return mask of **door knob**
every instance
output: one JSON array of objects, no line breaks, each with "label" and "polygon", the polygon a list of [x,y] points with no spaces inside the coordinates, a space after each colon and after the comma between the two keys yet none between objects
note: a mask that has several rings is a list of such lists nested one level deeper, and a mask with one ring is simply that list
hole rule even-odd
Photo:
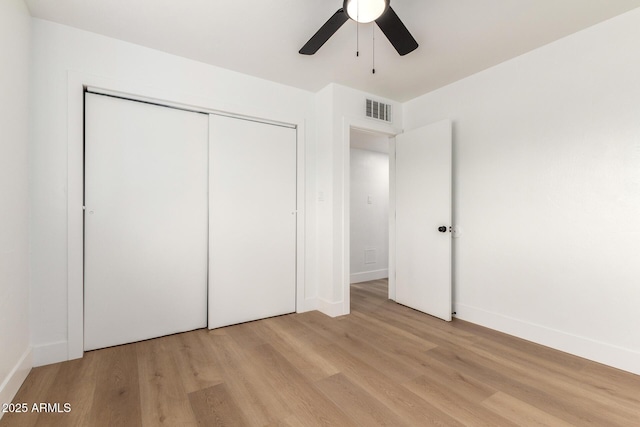
[{"label": "door knob", "polygon": [[440,226],[439,228],[438,226],[438,231],[443,233],[447,231],[447,227],[445,226]]}]

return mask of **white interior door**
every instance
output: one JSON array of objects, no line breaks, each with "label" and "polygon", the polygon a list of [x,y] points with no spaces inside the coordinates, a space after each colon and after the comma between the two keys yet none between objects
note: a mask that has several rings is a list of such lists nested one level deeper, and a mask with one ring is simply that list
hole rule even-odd
[{"label": "white interior door", "polygon": [[85,100],[85,295],[84,350],[96,349],[204,327],[207,321],[207,171],[208,115],[93,94],[87,94]]},{"label": "white interior door", "polygon": [[[452,297],[451,276],[451,235],[450,230],[452,214],[452,153],[451,122],[443,121],[401,134],[396,136],[396,179],[395,183],[396,211],[396,301],[400,303],[445,320],[451,320]],[[444,232],[439,231],[439,227],[446,227]]]},{"label": "white interior door", "polygon": [[209,306],[209,329],[287,313],[295,312],[296,281],[296,129],[222,116],[210,115],[210,171]]}]

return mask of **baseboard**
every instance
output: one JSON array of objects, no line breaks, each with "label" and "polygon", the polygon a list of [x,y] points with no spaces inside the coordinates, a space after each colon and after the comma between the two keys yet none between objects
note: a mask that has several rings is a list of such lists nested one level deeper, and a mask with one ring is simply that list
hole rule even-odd
[{"label": "baseboard", "polygon": [[317,310],[331,317],[336,317],[348,314],[344,312],[344,305],[343,301],[335,302],[330,302],[321,298],[317,298]]},{"label": "baseboard", "polygon": [[632,350],[564,332],[481,309],[461,304],[455,304],[456,318],[483,326],[533,342],[629,372],[640,375],[640,353]]},{"label": "baseboard", "polygon": [[350,283],[359,283],[373,280],[377,280],[381,279],[388,278],[388,269],[382,269],[378,270],[370,271],[366,272],[354,273],[350,275]]},{"label": "baseboard", "polygon": [[68,341],[61,341],[53,343],[33,347],[33,366],[36,367],[61,362],[68,360]]},{"label": "baseboard", "polygon": [[[32,348],[28,347],[18,362],[0,385],[0,405],[4,403],[10,403],[13,399],[29,373],[33,365],[32,358]],[[0,420],[2,417],[3,413],[0,409]]]}]

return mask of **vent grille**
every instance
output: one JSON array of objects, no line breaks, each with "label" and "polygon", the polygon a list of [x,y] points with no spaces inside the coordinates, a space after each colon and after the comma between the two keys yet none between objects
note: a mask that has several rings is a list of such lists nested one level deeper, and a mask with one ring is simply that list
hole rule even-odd
[{"label": "vent grille", "polygon": [[391,122],[391,105],[369,99],[366,99],[366,116],[372,118],[388,122]]}]

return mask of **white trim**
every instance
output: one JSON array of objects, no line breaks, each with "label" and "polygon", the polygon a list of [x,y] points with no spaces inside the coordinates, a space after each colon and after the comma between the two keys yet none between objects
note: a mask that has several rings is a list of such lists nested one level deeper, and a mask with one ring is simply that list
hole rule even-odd
[{"label": "white trim", "polygon": [[456,318],[470,322],[533,342],[600,363],[640,375],[640,352],[609,344],[543,326],[478,308],[457,303],[455,304]]},{"label": "white trim", "polygon": [[[69,71],[67,80],[68,114],[67,118],[68,168],[67,186],[68,191],[67,214],[68,264],[67,288],[68,294],[68,335],[67,348],[64,361],[83,357],[84,352],[83,301],[83,184],[84,89],[89,86],[95,91],[101,91],[137,99],[154,100],[161,104],[177,105],[198,111],[214,111],[218,114],[225,114],[279,124],[286,124],[297,128],[298,171],[297,210],[297,259],[296,310],[304,310],[305,272],[304,260],[305,248],[305,163],[305,118],[303,112],[290,115],[257,108],[251,105],[242,107],[217,100],[156,87],[150,87],[144,82],[116,80],[76,71]],[[57,350],[50,352],[61,358],[62,353]],[[41,360],[50,360],[47,355]],[[46,350],[45,355],[51,354]]]},{"label": "white trim", "polygon": [[184,104],[177,102],[165,101],[165,100],[116,91],[114,90],[108,90],[91,86],[87,86],[86,91],[91,93],[137,101],[147,103],[155,104],[182,110],[201,113],[218,115],[228,117],[260,122],[294,129],[296,125],[289,123],[276,121],[250,116],[226,112],[204,107]]},{"label": "white trim", "polygon": [[68,253],[67,280],[68,315],[67,320],[67,360],[83,357],[84,347],[84,303],[83,280],[84,273],[83,258],[83,188],[84,148],[83,144],[84,128],[84,84],[90,84],[82,73],[68,72],[68,98],[67,135],[68,141],[67,190],[67,249]]},{"label": "white trim", "polygon": [[[392,137],[402,132],[399,128],[392,126],[391,124],[376,122],[366,118],[358,118],[343,116],[342,123],[343,167],[341,179],[343,191],[341,227],[342,235],[342,248],[341,273],[343,293],[343,309],[341,314],[345,315],[350,313],[350,204],[350,132],[352,128],[386,135]],[[393,270],[396,266],[391,264],[391,261],[395,262],[395,257],[390,257],[389,270]],[[390,234],[390,242],[392,239],[391,232],[395,243],[395,228],[389,230]]]},{"label": "white trim", "polygon": [[57,342],[36,346],[33,349],[33,366],[36,367],[65,361],[72,359],[68,357],[68,349],[69,345],[67,341],[61,341]]},{"label": "white trim", "polygon": [[307,311],[305,305],[306,298],[305,291],[305,259],[306,255],[305,242],[306,236],[305,232],[306,226],[305,203],[306,197],[305,162],[306,155],[305,144],[306,121],[302,118],[298,118],[296,123],[297,129],[296,135],[297,141],[297,170],[296,223],[296,285],[296,312],[300,312]]},{"label": "white trim", "polygon": [[374,280],[384,279],[389,277],[389,269],[378,269],[380,270],[366,271],[368,272],[351,273],[350,278],[350,282],[351,284],[364,282]]},{"label": "white trim", "polygon": [[395,301],[396,299],[396,217],[395,215],[396,209],[396,139],[393,137],[389,139],[389,226],[389,240],[388,279],[388,299]]},{"label": "white trim", "polygon": [[344,315],[349,313],[345,313],[345,306],[344,301],[332,302],[326,300],[322,298],[317,298],[317,305],[316,309],[326,315],[332,317],[336,317]]},{"label": "white trim", "polygon": [[[32,357],[32,351],[31,347],[28,347],[11,371],[8,374],[0,386],[0,404],[5,403],[11,403],[33,366]],[[3,415],[2,411],[0,411],[0,420]]]}]

